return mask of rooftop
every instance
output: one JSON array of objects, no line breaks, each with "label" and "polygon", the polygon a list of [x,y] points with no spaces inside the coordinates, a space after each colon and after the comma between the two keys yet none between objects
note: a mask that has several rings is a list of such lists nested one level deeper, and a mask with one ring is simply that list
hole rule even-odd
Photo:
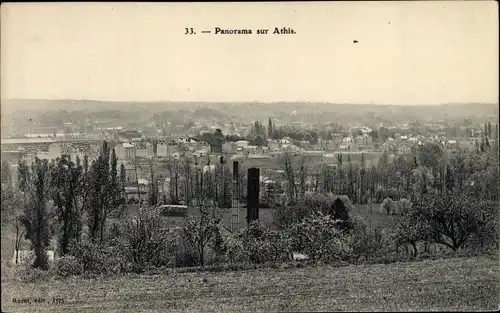
[{"label": "rooftop", "polygon": [[3,139],[3,137],[0,141],[1,145],[8,144],[26,144],[45,143],[51,143],[56,142],[51,138],[9,138]]}]

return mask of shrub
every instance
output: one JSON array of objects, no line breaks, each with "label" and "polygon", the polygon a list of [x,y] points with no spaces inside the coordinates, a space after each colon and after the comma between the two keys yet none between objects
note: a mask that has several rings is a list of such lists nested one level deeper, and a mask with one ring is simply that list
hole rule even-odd
[{"label": "shrub", "polygon": [[338,228],[339,221],[335,220],[329,215],[324,215],[321,213],[317,213],[305,218],[301,222],[291,225],[285,232],[284,237],[288,251],[295,251],[305,254],[314,260],[319,260],[323,258],[330,258],[335,256],[334,241],[342,232]]},{"label": "shrub", "polygon": [[75,276],[81,275],[83,272],[82,264],[79,263],[77,259],[73,256],[61,256],[56,262],[56,273],[57,275],[62,277]]},{"label": "shrub", "polygon": [[409,214],[413,205],[411,201],[405,198],[401,198],[397,203],[397,213],[402,214],[400,215],[405,215]]},{"label": "shrub", "polygon": [[20,269],[20,274],[19,278],[24,282],[29,283],[36,283],[49,280],[53,275],[52,271],[50,270],[44,270],[39,268],[35,268],[31,266],[27,267],[25,267]]},{"label": "shrub", "polygon": [[160,215],[160,210],[155,206],[150,208],[140,208],[137,216],[125,222],[123,229],[123,235],[119,244],[123,250],[124,256],[127,262],[131,263],[136,271],[142,271],[146,265],[161,266],[167,265],[163,257],[168,245],[169,231],[164,221]]},{"label": "shrub", "polygon": [[233,238],[229,242],[228,250],[229,256],[232,262],[237,261],[246,261],[258,264],[270,262],[275,263],[279,260],[284,258],[286,250],[280,233],[276,231],[271,231],[265,228],[258,221],[253,221],[248,227],[239,233]]},{"label": "shrub", "polygon": [[225,245],[226,243],[226,255],[228,259],[231,264],[242,262],[243,262],[248,259],[247,258],[247,254],[245,252],[245,248],[243,242],[239,237],[235,236],[231,236],[226,239]]},{"label": "shrub", "polygon": [[378,203],[382,202],[385,196],[385,188],[383,187],[379,184],[375,189],[375,202]]},{"label": "shrub", "polygon": [[200,216],[194,217],[186,217],[185,224],[183,230],[183,238],[198,254],[200,264],[203,268],[205,261],[205,251],[206,247],[213,239],[220,226],[220,216],[216,213],[210,213],[204,205],[200,209]]},{"label": "shrub", "polygon": [[348,235],[344,238],[352,248],[344,251],[352,251],[351,260],[358,260],[363,258],[366,260],[370,260],[376,257],[384,254],[388,252],[390,248],[390,239],[387,233],[385,233],[380,225],[374,224],[367,225],[365,221],[360,217],[355,215],[351,218],[352,228]]},{"label": "shrub", "polygon": [[387,189],[385,192],[384,198],[389,198],[395,201],[397,201],[399,199],[400,195],[399,196],[400,192],[397,189],[393,188],[389,188],[391,189]]},{"label": "shrub", "polygon": [[380,207],[381,213],[389,215],[395,213],[395,202],[390,198],[385,198]]},{"label": "shrub", "polygon": [[323,214],[330,214],[332,205],[337,198],[340,198],[344,204],[348,212],[352,210],[353,206],[351,202],[347,196],[342,195],[338,197],[330,193],[329,194],[311,193],[306,195],[293,204],[283,205],[276,205],[276,206],[273,212],[273,220],[276,226],[283,229],[295,223],[299,222],[304,218],[316,212],[320,212]]},{"label": "shrub", "polygon": [[114,264],[111,262],[110,251],[108,246],[104,244],[99,243],[95,243],[91,241],[87,240],[83,240],[79,242],[73,242],[70,246],[70,251],[68,255],[74,256],[76,260],[82,267],[82,274],[97,274],[95,275],[105,274],[109,273],[112,268]]}]

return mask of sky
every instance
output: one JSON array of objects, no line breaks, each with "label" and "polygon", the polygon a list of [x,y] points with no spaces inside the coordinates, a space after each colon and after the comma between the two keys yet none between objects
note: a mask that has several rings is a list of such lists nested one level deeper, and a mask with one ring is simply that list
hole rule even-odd
[{"label": "sky", "polygon": [[[498,103],[499,66],[498,61],[498,11],[496,1],[417,2],[212,3],[1,3],[1,98],[86,99],[112,101],[260,101],[264,102],[291,101],[392,104],[397,105],[482,102]],[[256,35],[256,29],[274,29],[274,27],[292,27],[296,35]],[[214,35],[214,27],[225,29],[252,29],[253,35]],[[185,27],[192,27],[197,35],[185,35]],[[211,30],[213,34],[201,34],[201,30]]]}]

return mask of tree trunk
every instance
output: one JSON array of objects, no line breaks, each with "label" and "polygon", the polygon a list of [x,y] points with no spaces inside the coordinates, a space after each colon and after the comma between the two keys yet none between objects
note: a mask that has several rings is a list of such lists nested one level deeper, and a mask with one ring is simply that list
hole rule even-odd
[{"label": "tree trunk", "polygon": [[413,257],[416,258],[418,253],[418,251],[417,246],[415,242],[413,242],[411,243],[413,247],[414,253]]},{"label": "tree trunk", "polygon": [[136,180],[137,184],[137,189],[138,197],[139,205],[141,202],[140,187],[139,183],[139,179],[137,170],[137,166],[135,165],[134,169],[135,169]]},{"label": "tree trunk", "polygon": [[204,267],[204,249],[200,244],[199,251],[200,257],[200,261],[201,267]]}]

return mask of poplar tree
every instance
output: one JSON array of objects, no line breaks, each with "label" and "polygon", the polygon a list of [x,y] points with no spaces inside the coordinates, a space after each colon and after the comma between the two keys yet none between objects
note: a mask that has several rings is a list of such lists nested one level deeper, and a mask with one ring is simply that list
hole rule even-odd
[{"label": "poplar tree", "polygon": [[35,259],[32,267],[47,270],[48,266],[47,249],[49,245],[50,241],[49,219],[46,206],[51,186],[51,179],[49,163],[47,160],[42,160],[36,158],[30,168],[24,162],[20,164],[19,171],[20,182],[19,186],[27,202],[21,221],[26,230],[25,236],[30,242],[35,254]]},{"label": "poplar tree", "polygon": [[67,253],[69,244],[73,239],[78,240],[80,236],[82,219],[81,213],[78,209],[76,200],[82,190],[84,177],[83,172],[83,168],[78,157],[76,163],[71,161],[69,156],[65,155],[55,160],[54,169],[52,172],[52,181],[54,187],[52,191],[52,198],[57,209],[57,216],[60,223],[60,229],[58,241],[59,247],[59,252],[62,256]]}]

